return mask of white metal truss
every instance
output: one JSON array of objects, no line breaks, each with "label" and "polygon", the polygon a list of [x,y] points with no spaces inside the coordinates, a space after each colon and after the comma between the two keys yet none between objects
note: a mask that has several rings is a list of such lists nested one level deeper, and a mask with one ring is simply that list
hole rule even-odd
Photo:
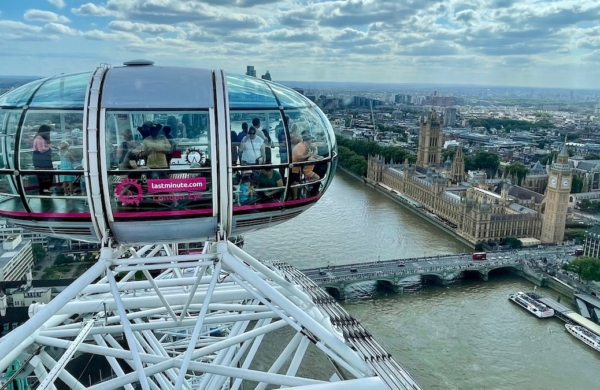
[{"label": "white metal truss", "polygon": [[[291,272],[260,262],[227,241],[206,243],[203,254],[178,255],[167,245],[149,245],[136,249],[126,246],[102,249],[99,261],[47,305],[35,304],[29,309],[34,315],[25,323],[0,340],[0,372],[4,372],[14,360],[21,361],[21,369],[15,376],[27,377],[32,388],[113,389],[259,389],[287,387],[301,389],[418,389],[418,385],[398,365],[391,367],[386,357],[376,356],[367,357],[356,334],[348,338],[347,321],[332,322],[328,311],[315,303],[314,294],[295,282]],[[83,367],[75,369],[66,367],[73,357],[101,357],[107,376],[93,383],[82,377]],[[156,256],[163,251],[167,256]]]}]

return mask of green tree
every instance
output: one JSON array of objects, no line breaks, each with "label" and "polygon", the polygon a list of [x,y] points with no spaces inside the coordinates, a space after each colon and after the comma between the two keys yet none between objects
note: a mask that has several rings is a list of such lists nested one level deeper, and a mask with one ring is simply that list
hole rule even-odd
[{"label": "green tree", "polygon": [[577,175],[573,175],[572,180],[572,185],[570,193],[580,193],[582,190],[584,183],[582,178],[581,178]]},{"label": "green tree", "polygon": [[[488,174],[488,176],[493,177],[499,166],[500,162],[498,155],[492,152],[480,151],[473,157],[472,162],[474,169],[480,169],[485,170]],[[465,163],[466,166],[466,160]]]},{"label": "green tree", "polygon": [[540,159],[540,164],[544,165],[551,164],[558,154],[558,152],[554,152],[547,154]]},{"label": "green tree", "polygon": [[57,266],[66,264],[71,263],[75,260],[74,259],[73,257],[62,254],[60,254],[55,258],[54,265]]},{"label": "green tree", "polygon": [[44,259],[46,255],[46,250],[44,249],[42,244],[36,243],[32,245],[32,251],[34,260],[36,263]]},{"label": "green tree", "polygon": [[504,239],[504,245],[508,245],[511,249],[518,249],[522,248],[522,242],[518,239],[515,237],[508,237]]},{"label": "green tree", "polygon": [[518,183],[518,185],[521,185],[522,181],[526,176],[528,172],[529,171],[525,165],[519,162],[512,162],[507,166],[505,171],[507,175],[509,175],[513,177],[517,177]]},{"label": "green tree", "polygon": [[582,256],[573,261],[568,264],[564,265],[563,268],[571,272],[574,272],[578,274],[582,280],[595,281],[600,281],[600,259],[589,257]]},{"label": "green tree", "polygon": [[594,153],[589,153],[591,154],[587,154],[584,158],[586,160],[600,160],[600,154]]},{"label": "green tree", "polygon": [[442,161],[445,162],[449,157],[452,162],[457,151],[454,149],[447,149],[442,151]]},{"label": "green tree", "polygon": [[544,149],[547,142],[544,140],[542,140],[538,142],[538,148],[540,149]]}]

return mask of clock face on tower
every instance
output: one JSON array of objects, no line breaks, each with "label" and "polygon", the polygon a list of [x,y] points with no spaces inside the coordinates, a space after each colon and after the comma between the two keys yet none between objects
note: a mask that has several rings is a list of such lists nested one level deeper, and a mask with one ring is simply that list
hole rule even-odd
[{"label": "clock face on tower", "polygon": [[556,187],[557,182],[557,178],[555,177],[551,177],[550,180],[550,186],[555,187]]},{"label": "clock face on tower", "polygon": [[569,188],[570,181],[568,180],[570,179],[565,178],[564,180],[563,178],[562,184],[562,188]]}]

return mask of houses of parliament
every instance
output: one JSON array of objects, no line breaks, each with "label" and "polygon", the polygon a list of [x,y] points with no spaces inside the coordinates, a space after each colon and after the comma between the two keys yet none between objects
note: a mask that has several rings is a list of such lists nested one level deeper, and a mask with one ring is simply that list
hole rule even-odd
[{"label": "houses of parliament", "polygon": [[443,144],[442,127],[443,119],[432,111],[427,117],[421,118],[416,165],[405,160],[403,164],[387,163],[379,156],[370,156],[368,163],[367,181],[375,184],[381,183],[419,203],[426,210],[435,214],[455,229],[458,234],[473,243],[510,237],[523,238],[535,238],[546,244],[555,244],[563,241],[568,210],[568,200],[571,187],[572,170],[568,162],[568,154],[565,146],[553,163],[545,168],[538,162],[530,171],[522,182],[522,186],[514,185],[509,179],[489,178],[482,172],[475,176],[475,180],[466,181],[464,156],[460,145],[456,150],[453,161],[442,162],[442,150]]}]

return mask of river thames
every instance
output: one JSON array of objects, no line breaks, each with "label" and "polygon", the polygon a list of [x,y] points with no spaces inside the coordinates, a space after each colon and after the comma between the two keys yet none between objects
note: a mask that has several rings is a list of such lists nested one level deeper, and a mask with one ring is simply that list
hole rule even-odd
[{"label": "river thames", "polygon": [[[350,287],[349,298],[343,304],[420,384],[425,389],[541,389],[599,389],[600,354],[567,333],[562,322],[556,319],[539,320],[507,300],[508,293],[533,290],[533,284],[507,273],[491,276],[488,282],[470,279],[445,287],[429,284],[417,288],[415,292],[402,295],[377,291],[374,284],[364,283]],[[321,201],[299,217],[273,228],[246,235],[244,250],[261,260],[284,260],[299,269],[359,262],[471,251],[451,236],[356,180],[339,172]],[[537,288],[543,294],[557,299],[555,291]]]}]

